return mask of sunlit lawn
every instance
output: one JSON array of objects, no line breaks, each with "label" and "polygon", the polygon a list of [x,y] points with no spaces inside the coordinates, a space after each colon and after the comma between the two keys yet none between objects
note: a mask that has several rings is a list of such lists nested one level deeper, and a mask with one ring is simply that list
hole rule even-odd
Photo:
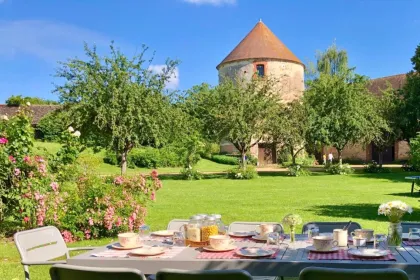
[{"label": "sunlit lawn", "polygon": [[[379,204],[386,201],[398,199],[406,202],[413,206],[415,213],[407,216],[407,220],[420,221],[419,195],[410,196],[410,183],[403,178],[410,173],[398,173],[374,175],[356,174],[348,176],[338,176],[318,174],[308,177],[264,176],[254,180],[246,181],[239,181],[224,179],[207,179],[199,181],[163,180],[164,187],[158,193],[156,203],[150,205],[147,221],[155,230],[165,228],[167,223],[173,218],[187,218],[195,213],[221,213],[225,223],[241,220],[246,221],[280,221],[285,214],[292,213],[299,213],[305,222],[314,221],[345,221],[352,220],[361,224],[366,228],[373,228],[376,232],[387,233],[387,223],[385,218],[377,216],[377,209]],[[0,246],[0,279],[23,279],[23,273],[19,261],[19,257],[12,242],[3,242]],[[48,279],[48,268],[32,267],[31,272],[34,280]],[[106,244],[111,241],[108,239],[99,241],[78,243],[70,246]]]}]

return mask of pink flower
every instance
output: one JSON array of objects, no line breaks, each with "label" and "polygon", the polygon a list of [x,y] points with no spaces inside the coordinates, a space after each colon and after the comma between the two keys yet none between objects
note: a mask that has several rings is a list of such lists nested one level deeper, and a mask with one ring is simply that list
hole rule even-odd
[{"label": "pink flower", "polygon": [[61,232],[63,238],[66,243],[71,242],[75,241],[74,240],[72,233],[66,230],[65,230]]},{"label": "pink flower", "polygon": [[44,159],[43,158],[39,156],[35,156],[35,160],[40,163],[44,162]]},{"label": "pink flower", "polygon": [[121,176],[119,176],[114,179],[114,184],[118,185],[122,185],[124,181],[124,178]]},{"label": "pink flower", "polygon": [[157,178],[158,176],[158,172],[155,170],[154,169],[151,173],[151,177],[153,178]]},{"label": "pink flower", "polygon": [[54,190],[52,191],[57,192],[59,187],[59,184],[56,182],[52,182],[50,185],[50,187]]},{"label": "pink flower", "polygon": [[150,198],[152,201],[156,201],[156,196],[155,191],[152,191],[151,196],[150,194]]},{"label": "pink flower", "polygon": [[94,224],[94,222],[92,218],[90,216],[88,221],[90,226],[93,226]]},{"label": "pink flower", "polygon": [[21,173],[20,169],[19,168],[15,168],[14,170],[14,174],[15,176],[19,176]]},{"label": "pink flower", "polygon": [[85,236],[86,239],[90,239],[91,237],[90,233],[92,232],[88,229],[84,231],[85,235]]},{"label": "pink flower", "polygon": [[27,217],[24,217],[23,221],[24,223],[28,223],[30,219],[30,218],[26,216]]},{"label": "pink flower", "polygon": [[46,165],[43,163],[41,163],[38,168],[38,170],[41,174],[41,175],[45,176],[47,171]]},{"label": "pink flower", "polygon": [[30,156],[25,156],[23,160],[24,162],[29,163],[31,159],[30,160]]},{"label": "pink flower", "polygon": [[3,137],[1,138],[0,139],[0,144],[7,144],[8,143],[8,139],[7,139]]},{"label": "pink flower", "polygon": [[11,155],[9,155],[9,157],[8,157],[10,162],[15,163],[16,163],[16,159]]},{"label": "pink flower", "polygon": [[122,218],[120,217],[118,217],[116,224],[117,228],[118,227],[122,225]]}]

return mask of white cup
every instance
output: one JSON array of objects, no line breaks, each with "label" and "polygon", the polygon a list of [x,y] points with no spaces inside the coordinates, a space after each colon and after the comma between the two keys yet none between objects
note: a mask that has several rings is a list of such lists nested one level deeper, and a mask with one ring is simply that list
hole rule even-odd
[{"label": "white cup", "polygon": [[348,242],[348,234],[347,230],[339,229],[334,229],[333,234],[333,239],[338,242],[338,246],[342,247],[346,247]]},{"label": "white cup", "polygon": [[209,237],[209,242],[211,247],[217,250],[221,250],[228,249],[234,242],[234,240],[231,240],[229,236],[225,235],[214,235]]},{"label": "white cup", "polygon": [[258,232],[259,230],[260,234],[258,234],[262,237],[267,237],[268,234],[274,231],[275,227],[275,225],[271,224],[262,224],[258,226],[257,227],[256,231]]},{"label": "white cup", "polygon": [[319,251],[328,251],[332,249],[334,247],[338,245],[338,242],[333,239],[332,237],[328,236],[315,236],[317,237],[313,237],[313,244],[316,250]]},{"label": "white cup", "polygon": [[356,229],[355,231],[350,234],[354,237],[359,237],[367,239],[367,241],[369,241],[373,240],[374,236],[374,230],[370,229]]},{"label": "white cup", "polygon": [[119,242],[122,247],[133,247],[138,245],[138,234],[129,232],[127,233],[122,233],[118,234],[118,238]]}]

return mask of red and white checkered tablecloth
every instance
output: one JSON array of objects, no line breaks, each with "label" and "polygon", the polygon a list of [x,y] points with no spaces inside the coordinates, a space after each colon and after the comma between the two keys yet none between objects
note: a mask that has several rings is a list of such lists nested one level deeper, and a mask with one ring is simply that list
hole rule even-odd
[{"label": "red and white checkered tablecloth", "polygon": [[[241,256],[237,254],[236,255],[236,251],[240,249],[238,247],[238,249],[230,251],[224,252],[213,252],[203,251],[197,255],[197,259],[256,259],[254,258]],[[270,256],[266,257],[262,257],[260,258],[271,259],[275,259],[280,250],[276,249],[274,254]]]},{"label": "red and white checkered tablecloth", "polygon": [[339,251],[329,253],[309,252],[308,257],[308,259],[313,260],[370,260],[375,261],[373,260],[380,261],[396,261],[396,259],[392,253],[390,251],[387,256],[375,258],[367,258],[359,257],[349,254],[347,250],[342,249],[338,250]]},{"label": "red and white checkered tablecloth", "polygon": [[130,250],[126,250],[108,249],[104,251],[97,253],[91,254],[91,256],[96,257],[117,258],[126,258],[130,256],[151,259],[169,259],[174,257],[183,251],[186,247],[172,247],[166,249],[166,252],[160,255],[152,256],[144,256],[130,255],[131,252],[136,249]]}]

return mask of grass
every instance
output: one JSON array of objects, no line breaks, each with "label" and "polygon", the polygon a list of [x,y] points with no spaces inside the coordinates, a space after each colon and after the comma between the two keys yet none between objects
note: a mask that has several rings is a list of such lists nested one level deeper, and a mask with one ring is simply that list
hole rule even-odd
[{"label": "grass", "polygon": [[[82,152],[81,156],[89,157],[94,159],[98,161],[99,163],[96,169],[96,173],[103,175],[113,175],[120,174],[120,167],[104,163],[102,159],[103,159],[105,151],[101,151],[97,153],[93,153],[92,149],[87,149]],[[226,171],[232,168],[232,166],[223,164],[216,163],[206,159],[201,159],[195,167],[201,172],[221,172]],[[35,153],[38,153],[42,155],[55,154],[60,148],[60,143],[40,142],[35,142],[35,148],[34,146]],[[162,168],[158,168],[157,171],[162,174],[179,173],[182,167],[164,167]],[[136,168],[132,169],[130,168],[126,170],[128,174],[149,173],[154,169],[142,168]]]},{"label": "grass", "polygon": [[[148,208],[148,215],[147,222],[155,230],[165,228],[167,223],[173,218],[187,218],[195,213],[220,213],[223,217],[223,221],[227,224],[234,221],[280,221],[287,213],[297,213],[301,215],[304,222],[317,221],[346,221],[351,220],[359,223],[366,228],[371,228],[380,233],[387,233],[387,218],[376,215],[379,204],[392,200],[402,200],[414,207],[414,214],[406,216],[406,220],[415,221],[420,221],[419,195],[410,196],[411,184],[403,178],[413,173],[394,172],[387,174],[354,174],[345,176],[329,175],[318,173],[308,177],[289,177],[276,173],[263,174],[260,178],[248,181],[240,181],[224,179],[207,179],[199,181],[187,181],[168,179],[163,180],[163,188],[157,193],[157,201]],[[23,272],[19,263],[20,259],[12,242],[4,240],[0,244],[0,279],[23,279]],[[48,267],[32,267],[31,272],[34,280],[48,279]],[[83,241],[71,246],[99,245],[109,243],[110,239],[95,241]]]}]

